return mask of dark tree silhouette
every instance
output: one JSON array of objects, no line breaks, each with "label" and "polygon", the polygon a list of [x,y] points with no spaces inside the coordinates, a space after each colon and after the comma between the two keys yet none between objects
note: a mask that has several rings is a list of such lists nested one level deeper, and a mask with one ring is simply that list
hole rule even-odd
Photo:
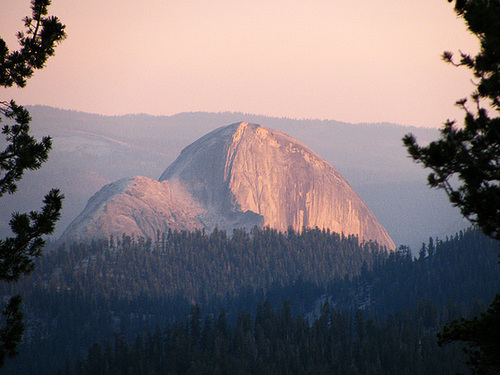
[{"label": "dark tree silhouette", "polygon": [[[432,170],[428,177],[428,182],[431,187],[444,189],[453,205],[459,207],[463,215],[482,229],[484,233],[496,240],[500,240],[500,49],[500,0],[455,0],[455,12],[464,19],[470,31],[480,40],[480,50],[475,57],[460,51],[460,59],[455,61],[452,52],[445,52],[442,59],[455,66],[465,66],[473,72],[476,82],[476,90],[470,95],[471,103],[466,99],[459,100],[456,104],[465,111],[464,125],[460,127],[448,119],[441,131],[441,138],[425,146],[419,146],[414,136],[410,133],[402,139],[412,158]],[[474,372],[482,374],[500,374],[500,362],[497,357],[500,352],[500,338],[499,334],[500,320],[499,296],[498,294],[487,312],[471,320],[455,321],[444,327],[443,332],[438,336],[440,344],[455,341],[463,341],[467,343],[466,351],[469,356],[469,363]]]},{"label": "dark tree silhouette", "polygon": [[441,138],[425,146],[419,146],[414,136],[410,133],[404,137],[403,141],[413,159],[432,171],[428,177],[428,182],[431,187],[444,189],[453,205],[459,207],[463,215],[482,229],[489,236],[500,241],[500,120],[498,116],[500,111],[500,2],[496,0],[456,0],[455,12],[465,20],[469,29],[480,40],[480,52],[474,57],[461,52],[459,61],[455,63],[452,52],[446,52],[442,55],[444,60],[456,66],[464,66],[472,70],[477,81],[476,90],[471,94],[472,105],[468,105],[468,99],[460,99],[456,104],[465,111],[465,118],[463,127],[458,127],[454,121],[448,120],[441,130]]},{"label": "dark tree silhouette", "polygon": [[[0,85],[4,87],[18,86],[25,87],[27,79],[31,77],[36,69],[43,68],[48,58],[54,54],[55,46],[65,38],[65,27],[56,17],[47,15],[51,0],[31,0],[32,16],[24,19],[25,31],[16,33],[21,49],[11,52],[4,40],[0,38]],[[0,280],[7,282],[17,281],[21,275],[30,273],[34,267],[34,259],[39,256],[45,243],[43,236],[54,232],[55,222],[59,219],[63,196],[57,189],[53,189],[44,197],[42,210],[21,214],[17,212],[13,213],[10,225],[13,236],[0,241]],[[28,111],[13,101],[0,101],[0,114],[8,121],[13,121],[13,125],[4,125],[1,130],[6,140],[6,147],[0,154],[0,196],[16,193],[17,183],[22,177],[25,170],[37,170],[46,161],[51,145],[51,137],[44,137],[39,143],[29,132],[31,119]],[[0,366],[4,364],[6,357],[14,357],[17,353],[17,346],[21,339],[24,331],[23,315],[21,308],[21,296],[12,297],[3,311],[5,323],[0,330]]]},{"label": "dark tree silhouette", "polygon": [[468,356],[467,364],[473,369],[474,373],[481,374],[498,374],[500,369],[500,295],[498,293],[487,311],[481,315],[472,319],[462,319],[459,321],[454,321],[444,327],[442,332],[438,334],[438,340],[439,346],[454,341],[462,341],[468,344],[464,350]]}]

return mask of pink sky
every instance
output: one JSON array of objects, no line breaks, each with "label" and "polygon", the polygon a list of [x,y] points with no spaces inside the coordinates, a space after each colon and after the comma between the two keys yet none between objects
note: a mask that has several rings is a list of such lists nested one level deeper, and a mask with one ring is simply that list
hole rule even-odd
[{"label": "pink sky", "polygon": [[[477,40],[466,31],[463,21],[456,17],[451,4],[444,0],[355,0],[343,1],[321,0],[170,0],[144,0],[140,2],[127,0],[53,0],[51,11],[67,25],[68,38],[59,47],[45,69],[38,71],[25,89],[5,89],[0,100],[15,99],[21,104],[41,104],[108,115],[139,113],[170,115],[186,111],[235,111],[281,117],[330,119],[349,122],[392,122],[408,125],[438,127],[448,118],[461,120],[464,116],[454,105],[456,100],[466,96],[472,91],[471,75],[467,70],[453,68],[440,60],[443,50],[474,52],[477,48]],[[29,0],[0,0],[0,34],[12,48],[17,48],[14,35],[22,26],[21,18],[29,13]]]}]

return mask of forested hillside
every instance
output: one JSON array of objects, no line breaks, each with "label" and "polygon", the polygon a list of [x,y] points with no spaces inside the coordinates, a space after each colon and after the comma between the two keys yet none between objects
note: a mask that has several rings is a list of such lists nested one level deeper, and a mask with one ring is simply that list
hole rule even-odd
[{"label": "forested hillside", "polygon": [[[481,231],[469,229],[444,240],[429,238],[428,243],[421,246],[418,257],[413,259],[408,248],[400,248],[398,252],[392,253],[380,263],[376,261],[371,270],[363,269],[361,275],[347,282],[333,282],[329,291],[343,306],[350,305],[354,308],[361,305],[374,316],[385,316],[389,314],[404,312],[417,307],[422,302],[433,308],[442,309],[441,321],[457,315],[468,316],[471,309],[481,311],[487,307],[500,287],[500,268],[497,262],[500,249],[497,242],[483,235]],[[344,290],[357,289],[357,298],[353,300],[351,295]]]},{"label": "forested hillside", "polygon": [[353,276],[359,273],[364,262],[369,268],[377,258],[386,256],[387,251],[374,242],[359,243],[357,237],[351,236],[346,237],[332,232],[312,228],[299,233],[291,229],[285,234],[269,228],[260,229],[256,226],[251,233],[241,230],[234,230],[232,235],[217,229],[209,234],[199,231],[170,232],[159,236],[155,242],[148,239],[125,236],[118,238],[111,237],[109,241],[99,241],[88,244],[74,244],[48,254],[39,263],[36,274],[24,282],[51,293],[58,292],[71,292],[89,298],[99,295],[118,300],[131,300],[143,296],[151,298],[168,298],[179,295],[198,304],[206,297],[234,297],[240,294],[241,289],[268,290],[272,285],[279,286],[288,285],[299,278],[320,285],[326,285],[337,277]]},{"label": "forested hillside", "polygon": [[[470,230],[445,240],[431,239],[421,249],[419,259],[413,259],[407,247],[389,255],[374,242],[358,244],[357,239],[315,229],[282,233],[269,229],[256,229],[249,233],[235,230],[231,236],[220,230],[210,234],[201,232],[171,232],[152,241],[124,236],[90,244],[77,244],[51,251],[39,260],[34,274],[14,286],[2,285],[1,295],[11,295],[22,289],[25,300],[29,328],[19,357],[7,363],[6,372],[11,373],[53,373],[69,359],[85,359],[89,347],[96,343],[113,348],[113,337],[117,332],[117,345],[128,352],[148,346],[146,329],[153,333],[158,326],[164,334],[149,334],[160,343],[162,362],[172,354],[171,350],[184,352],[187,357],[201,355],[204,350],[191,343],[188,351],[182,346],[169,349],[169,334],[183,335],[192,331],[186,319],[195,304],[201,309],[200,320],[216,319],[223,313],[228,325],[227,342],[219,344],[234,348],[238,324],[244,324],[248,341],[238,343],[244,347],[260,340],[255,329],[259,303],[269,302],[276,324],[281,313],[275,312],[286,300],[292,318],[288,329],[301,334],[287,338],[287,348],[308,358],[317,340],[330,340],[336,329],[347,330],[336,347],[326,346],[318,361],[326,369],[344,369],[331,359],[346,355],[357,369],[367,368],[388,373],[388,366],[394,365],[393,374],[400,368],[381,352],[371,359],[359,353],[372,348],[379,341],[397,353],[399,357],[423,368],[433,363],[444,363],[442,358],[450,358],[450,363],[442,373],[453,373],[462,351],[455,347],[437,350],[435,334],[445,322],[460,316],[470,316],[487,306],[500,284],[496,258],[499,246],[476,230]],[[320,330],[319,321],[310,326],[321,314],[323,302],[328,302],[332,315],[321,319],[345,320],[348,325],[342,328],[330,323],[326,331]],[[262,367],[277,355],[276,349],[285,350],[278,336],[268,338],[273,347],[251,355],[274,355],[261,358]],[[221,366],[234,366],[241,353],[229,353],[223,358],[233,358]],[[366,326],[369,335],[360,337],[355,324]],[[143,332],[142,343],[132,347],[137,332]],[[416,356],[413,345],[420,345],[426,356]],[[311,362],[292,364],[304,369],[312,369]],[[410,346],[396,350],[398,340],[403,340]],[[181,336],[174,345],[189,345]],[[286,364],[291,357],[278,355]],[[358,363],[360,357],[369,362]],[[210,327],[200,323],[206,331]],[[357,311],[364,310],[362,318]]]},{"label": "forested hillside", "polygon": [[74,366],[68,363],[62,370],[62,374],[228,374],[392,374],[449,374],[464,370],[462,352],[456,345],[444,348],[437,347],[433,329],[417,314],[398,315],[384,322],[378,322],[366,319],[360,309],[355,315],[350,315],[325,305],[319,318],[311,324],[302,317],[292,314],[290,304],[285,302],[279,311],[274,311],[269,302],[258,306],[255,318],[246,312],[239,313],[235,325],[228,325],[224,312],[217,316],[208,315],[203,319],[197,306],[193,308],[189,318],[184,322],[170,326],[164,331],[148,331],[139,335],[130,343],[121,335],[115,335],[112,343],[108,341],[101,345],[95,344],[90,349],[87,359]]}]

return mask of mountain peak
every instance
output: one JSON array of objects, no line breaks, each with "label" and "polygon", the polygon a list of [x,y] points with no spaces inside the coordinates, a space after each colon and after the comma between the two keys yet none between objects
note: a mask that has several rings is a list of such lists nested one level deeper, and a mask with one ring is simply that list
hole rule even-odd
[{"label": "mountain peak", "polygon": [[177,159],[165,171],[160,177],[160,181],[181,180],[197,201],[223,215],[234,215],[240,212],[254,212],[263,218],[263,224],[284,231],[290,226],[297,230],[307,227],[318,227],[348,234],[355,234],[366,240],[372,239],[390,248],[395,248],[394,244],[384,229],[357,194],[334,168],[306,146],[282,132],[246,122],[241,122],[216,129],[185,148]]},{"label": "mountain peak", "polygon": [[[212,131],[186,147],[175,161],[163,172],[158,181],[145,183],[150,188],[169,191],[171,202],[176,202],[170,209],[177,210],[174,216],[183,216],[184,228],[177,224],[177,229],[192,229],[202,227],[210,229],[217,226],[227,229],[241,226],[250,228],[256,225],[267,225],[282,231],[292,227],[297,230],[307,227],[327,229],[340,233],[357,235],[362,240],[374,240],[391,249],[396,247],[384,229],[357,194],[334,168],[306,146],[282,132],[246,122],[239,122]],[[128,200],[127,192],[123,189],[115,198],[116,202]],[[150,208],[150,199],[136,197]],[[141,229],[144,235],[152,231]],[[187,220],[188,215],[194,215],[191,221]],[[181,206],[185,199],[190,203]],[[167,209],[164,201],[160,207]],[[160,218],[148,222],[160,222]],[[129,217],[141,216],[135,213]]]}]

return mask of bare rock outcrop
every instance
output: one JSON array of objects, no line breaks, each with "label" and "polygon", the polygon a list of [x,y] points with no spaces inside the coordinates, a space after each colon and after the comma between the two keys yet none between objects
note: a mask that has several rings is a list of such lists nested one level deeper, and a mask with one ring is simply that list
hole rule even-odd
[{"label": "bare rock outcrop", "polygon": [[160,182],[146,177],[138,176],[136,177],[122,179],[107,185],[91,197],[82,213],[70,224],[61,237],[65,241],[77,241],[101,238],[108,238],[112,235],[120,237],[123,233],[147,237],[154,239],[158,230],[162,234],[170,228],[174,230],[190,230],[204,228],[202,224],[195,218],[203,210],[198,203],[194,200],[180,187],[164,182]]},{"label": "bare rock outcrop", "polygon": [[281,132],[253,124],[243,122],[214,130],[183,150],[177,160],[172,163],[160,177],[160,181],[182,181],[192,195],[205,206],[225,216],[240,212],[253,212],[263,217],[263,224],[284,231],[290,226],[297,230],[307,227],[327,228],[335,232],[358,235],[360,239],[373,240],[392,249],[396,248],[390,237],[358,195],[335,169],[305,145]]},{"label": "bare rock outcrop", "polygon": [[395,249],[394,243],[358,195],[334,168],[306,146],[286,134],[257,125],[241,122],[214,130],[185,148],[174,162],[167,168],[158,181],[143,177],[137,177],[121,180],[106,186],[90,199],[85,209],[63,234],[62,239],[84,239],[134,233],[153,238],[158,231],[163,232],[168,229],[230,228],[241,227],[251,228],[255,225],[266,225],[284,231],[290,226],[297,230],[307,227],[327,228],[340,233],[357,235],[362,240],[374,240],[390,249]]}]

